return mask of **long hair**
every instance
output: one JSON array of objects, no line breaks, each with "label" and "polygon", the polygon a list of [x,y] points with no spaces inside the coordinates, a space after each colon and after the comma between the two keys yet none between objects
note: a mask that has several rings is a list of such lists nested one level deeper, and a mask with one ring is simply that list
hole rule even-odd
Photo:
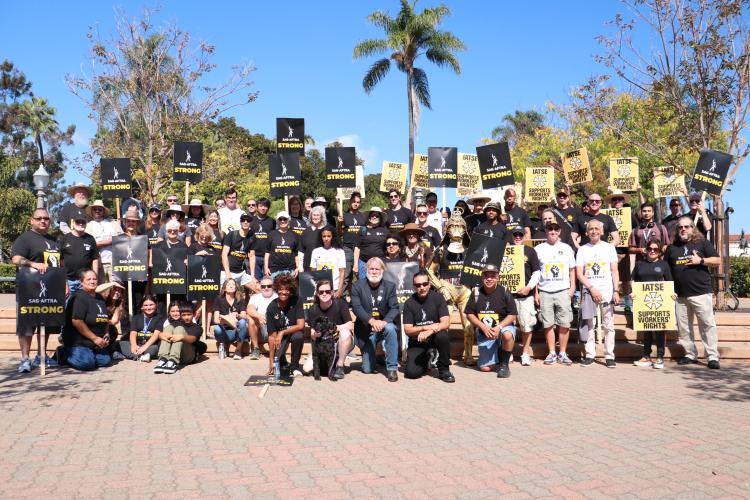
[{"label": "long hair", "polygon": [[329,225],[324,227],[317,232],[319,232],[318,243],[319,247],[324,247],[322,240],[322,236],[324,231],[330,232],[332,236],[331,243],[331,248],[336,249],[341,249],[342,246],[335,229]]},{"label": "long hair", "polygon": [[[302,218],[304,210],[304,206],[299,196],[290,196],[288,204],[289,209],[289,213],[291,217]],[[295,214],[292,208],[293,202],[297,202],[299,205],[299,209]]]},{"label": "long hair", "polygon": [[237,282],[237,281],[232,278],[227,278],[224,282],[221,288],[220,293],[220,298],[226,298],[227,291],[226,290],[227,286],[230,281],[235,284],[235,301],[239,301],[243,300],[243,293],[241,287]]},{"label": "long hair", "polygon": [[690,217],[683,216],[678,219],[677,224],[675,227],[672,242],[673,245],[681,245],[685,242],[681,238],[679,234],[679,226],[682,221],[688,222],[692,228],[692,233],[690,237],[687,241],[700,241],[704,239],[703,234],[696,228],[692,218]]}]

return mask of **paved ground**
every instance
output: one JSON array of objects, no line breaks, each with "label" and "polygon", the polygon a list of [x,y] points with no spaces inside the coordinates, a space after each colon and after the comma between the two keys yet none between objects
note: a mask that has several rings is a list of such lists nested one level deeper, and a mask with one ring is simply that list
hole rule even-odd
[{"label": "paved ground", "polygon": [[750,365],[727,366],[718,373],[696,365],[683,370],[670,363],[663,372],[623,365],[612,371],[598,364],[590,368],[535,365],[529,368],[515,365],[509,381],[454,365],[457,382],[451,386],[434,379],[388,383],[383,376],[352,373],[338,383],[300,379],[290,388],[274,387],[260,400],[260,388],[242,386],[249,375],[264,370],[265,362],[207,360],[170,375],[153,375],[149,364],[126,361],[87,375],[57,368],[45,377],[16,375],[14,358],[0,356],[0,415],[5,430],[0,434],[0,498],[13,498],[53,494],[68,497],[293,497],[341,498],[354,496],[465,498],[498,496],[639,497],[749,497],[750,489]]}]

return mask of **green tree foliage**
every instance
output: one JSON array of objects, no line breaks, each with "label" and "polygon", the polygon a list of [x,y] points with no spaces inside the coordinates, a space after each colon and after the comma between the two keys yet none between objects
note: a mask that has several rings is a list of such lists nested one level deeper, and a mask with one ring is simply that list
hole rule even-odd
[{"label": "green tree foliage", "polygon": [[499,142],[509,142],[510,145],[514,145],[521,136],[529,136],[533,137],[536,131],[542,127],[544,122],[544,115],[535,110],[523,111],[516,110],[514,114],[505,114],[502,119],[503,124],[493,129],[491,133],[492,137]]},{"label": "green tree foliage", "polygon": [[19,158],[11,158],[0,152],[0,247],[3,251],[0,255],[0,259],[6,256],[14,240],[28,228],[28,217],[35,206],[35,197],[29,190],[17,186],[16,173],[19,169],[21,162]]},{"label": "green tree foliage", "polygon": [[383,31],[386,38],[364,40],[355,46],[353,52],[354,60],[380,54],[389,54],[374,62],[363,78],[362,84],[365,91],[370,93],[391,68],[391,60],[395,63],[398,70],[404,72],[407,78],[407,90],[409,141],[409,175],[413,167],[414,155],[414,137],[419,124],[420,104],[431,110],[431,105],[428,76],[425,70],[414,65],[422,54],[431,62],[441,67],[446,66],[452,69],[456,74],[460,74],[460,65],[455,52],[466,50],[464,43],[452,33],[439,29],[444,17],[450,14],[449,8],[443,4],[416,12],[416,1],[401,0],[401,7],[396,17],[390,17],[387,12],[377,11],[368,16],[368,21]]}]

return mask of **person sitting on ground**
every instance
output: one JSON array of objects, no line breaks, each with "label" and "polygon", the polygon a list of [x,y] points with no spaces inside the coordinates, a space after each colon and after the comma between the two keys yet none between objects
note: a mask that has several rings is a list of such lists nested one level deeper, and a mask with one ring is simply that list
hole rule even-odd
[{"label": "person sitting on ground", "polygon": [[154,368],[154,373],[174,374],[180,364],[189,364],[195,362],[197,354],[196,345],[202,334],[202,327],[194,322],[194,309],[192,304],[187,302],[179,302],[180,321],[173,322],[170,315],[170,322],[160,334],[159,361]]},{"label": "person sitting on ground", "polygon": [[233,360],[241,360],[243,348],[248,339],[246,304],[243,298],[243,293],[234,278],[229,278],[223,282],[219,297],[213,303],[213,325],[214,336],[219,346],[219,359],[223,359],[228,352],[229,344],[233,344],[235,348]]},{"label": "person sitting on ground", "polygon": [[63,342],[67,363],[76,370],[89,371],[110,365],[112,361],[108,347],[112,339],[109,334],[109,318],[104,297],[96,292],[98,281],[97,275],[90,269],[84,269],[80,275],[81,287],[72,299],[68,303],[66,307],[66,320],[62,332]]},{"label": "person sitting on ground", "polygon": [[[485,265],[481,272],[482,287],[476,287],[466,306],[465,312],[469,321],[475,328],[479,353],[478,368],[484,372],[489,372],[499,363],[499,367],[496,372],[498,378],[510,378],[510,370],[509,365],[517,330],[513,324],[517,315],[517,303],[507,289],[498,284],[499,269],[494,265]],[[523,228],[519,226],[515,231],[520,231],[523,238]]]},{"label": "person sitting on ground", "polygon": [[157,359],[159,348],[159,336],[163,327],[164,318],[157,313],[157,304],[156,297],[152,295],[145,295],[141,304],[141,313],[135,315],[130,322],[130,332],[127,340],[120,340],[120,348],[123,355],[128,359],[149,362],[153,359]]},{"label": "person sitting on ground", "polygon": [[259,283],[260,292],[251,296],[248,302],[247,311],[250,338],[252,345],[250,356],[251,361],[260,359],[260,349],[263,343],[267,342],[268,338],[266,315],[268,305],[278,297],[273,288],[273,281],[269,276],[264,276]]},{"label": "person sitting on ground", "polygon": [[410,379],[421,378],[432,366],[430,351],[434,348],[437,352],[437,359],[436,363],[439,378],[446,383],[455,383],[455,378],[450,371],[450,336],[448,332],[450,325],[450,316],[447,303],[441,294],[431,289],[429,275],[426,270],[421,270],[413,276],[413,282],[415,293],[408,299],[404,305],[403,315],[404,331],[408,337],[407,360],[404,372],[405,377]]},{"label": "person sitting on ground", "polygon": [[336,325],[337,337],[337,348],[338,352],[335,371],[333,375],[334,379],[343,379],[345,375],[344,370],[344,363],[347,355],[352,347],[352,341],[353,323],[350,310],[346,301],[340,298],[333,298],[333,289],[331,281],[325,279],[317,282],[314,304],[308,313],[308,323],[311,327],[311,339],[314,340],[320,336],[320,332],[315,331],[314,326],[317,318],[324,315]]},{"label": "person sitting on ground", "polygon": [[[281,274],[274,279],[274,288],[278,297],[269,304],[266,313],[266,321],[268,332],[269,354],[269,368],[268,375],[274,374],[274,363],[277,363],[282,371],[291,372],[295,377],[302,376],[299,364],[304,342],[304,328],[305,322],[303,313],[302,302],[297,295],[297,287],[295,279],[287,274]],[[291,358],[290,363],[286,364],[285,353],[291,342]],[[280,376],[280,372],[274,375]]]},{"label": "person sitting on ground", "polygon": [[127,328],[129,320],[125,306],[124,285],[117,281],[113,281],[96,286],[96,293],[101,294],[105,297],[105,302],[109,319],[109,331],[112,342],[110,342],[109,351],[114,359],[122,359],[119,355],[117,345],[120,341],[115,341],[123,334],[123,324]]},{"label": "person sitting on ground", "polygon": [[331,270],[333,281],[334,297],[338,299],[342,296],[344,289],[344,283],[346,271],[346,260],[344,251],[335,235],[334,228],[327,226],[320,230],[320,236],[321,240],[318,246],[312,252],[309,270],[316,271],[327,269]]}]

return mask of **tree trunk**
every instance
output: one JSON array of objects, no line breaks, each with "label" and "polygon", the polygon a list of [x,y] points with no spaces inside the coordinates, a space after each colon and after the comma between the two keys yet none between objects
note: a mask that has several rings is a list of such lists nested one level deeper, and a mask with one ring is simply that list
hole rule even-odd
[{"label": "tree trunk", "polygon": [[[408,140],[409,156],[407,174],[407,183],[411,183],[413,168],[414,170],[414,137],[415,133],[414,112],[414,107],[412,87],[412,76],[411,72],[407,72],[407,90],[408,110],[409,142]],[[411,196],[416,196],[416,198],[419,202],[420,196],[413,192]],[[414,188],[414,186],[409,185],[407,190]],[[413,209],[416,207],[408,207]]]},{"label": "tree trunk", "polygon": [[36,133],[36,138],[39,151],[41,165],[44,165],[44,161],[43,146],[40,133]]}]

